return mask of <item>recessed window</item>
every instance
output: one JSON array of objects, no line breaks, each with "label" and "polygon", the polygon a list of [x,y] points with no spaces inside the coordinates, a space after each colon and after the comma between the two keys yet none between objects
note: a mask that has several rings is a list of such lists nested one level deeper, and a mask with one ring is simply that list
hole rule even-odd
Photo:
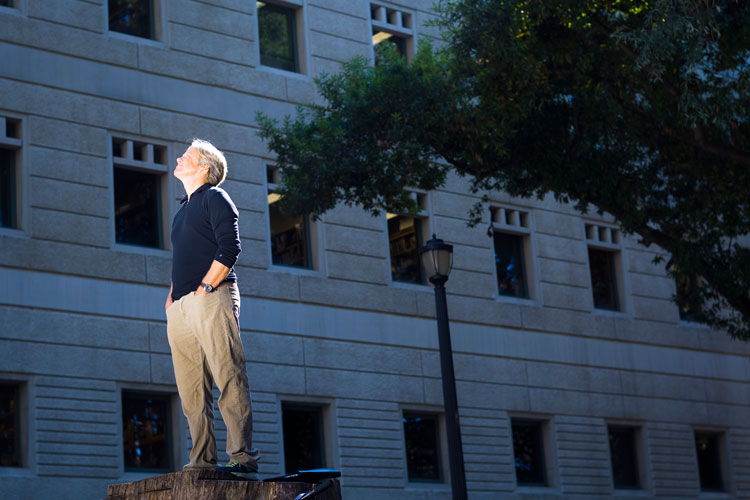
[{"label": "recessed window", "polygon": [[505,233],[498,231],[493,231],[495,263],[497,276],[498,293],[501,295],[512,296],[524,298],[528,298],[523,247],[523,236],[514,234]]},{"label": "recessed window", "polygon": [[722,462],[721,458],[720,443],[721,433],[711,432],[695,431],[695,442],[698,465],[701,491],[723,491]]},{"label": "recessed window", "polygon": [[589,261],[594,307],[601,309],[615,310],[619,310],[619,305],[615,265],[615,254],[611,251],[592,248],[588,248]]},{"label": "recessed window", "polygon": [[21,225],[20,209],[21,185],[20,151],[22,146],[21,127],[21,121],[13,118],[0,116],[0,227],[18,229]]},{"label": "recessed window", "polygon": [[408,479],[412,481],[438,482],[442,480],[439,428],[438,415],[428,413],[410,412],[404,412],[403,417],[404,440],[405,442]]},{"label": "recessed window", "polygon": [[171,448],[171,396],[164,394],[153,394],[122,391],[122,421],[124,464],[126,471],[170,471],[173,467]]},{"label": "recessed window", "polygon": [[277,265],[295,267],[307,269],[313,269],[313,228],[314,224],[307,215],[301,216],[288,215],[281,209],[280,196],[274,192],[280,179],[279,169],[269,165],[267,169],[269,222],[271,241],[271,252],[272,264]]},{"label": "recessed window", "polygon": [[13,228],[17,227],[16,194],[16,178],[15,151],[0,148],[0,226],[5,227]]},{"label": "recessed window", "polygon": [[494,258],[498,291],[499,295],[523,298],[529,298],[529,276],[526,259],[530,235],[529,218],[529,212],[507,207],[491,206],[490,211],[491,226],[488,233],[493,239]]},{"label": "recessed window", "polygon": [[112,139],[114,197],[114,243],[153,248],[165,248],[165,204],[163,200],[167,181],[166,146],[117,138]]},{"label": "recessed window", "polygon": [[326,462],[322,406],[284,402],[282,406],[282,418],[285,468],[287,472],[326,467]]},{"label": "recessed window", "polygon": [[587,241],[589,262],[594,308],[618,311],[622,311],[623,290],[621,280],[622,275],[619,270],[621,258],[621,239],[620,232],[616,227],[595,223],[586,223],[585,228],[585,236]]},{"label": "recessed window", "polygon": [[370,7],[372,30],[372,42],[374,47],[384,42],[393,44],[397,52],[403,57],[409,59],[413,56],[414,50],[414,38],[413,15],[408,12],[373,3]]},{"label": "recessed window", "polygon": [[108,0],[109,30],[148,39],[156,39],[156,25],[154,3],[160,0]]},{"label": "recessed window", "polygon": [[420,260],[419,251],[423,244],[426,222],[424,218],[405,215],[387,214],[387,221],[392,281],[424,284],[424,274]]},{"label": "recessed window", "polygon": [[11,8],[14,7],[14,1],[12,0],[0,0],[0,6],[11,7]]},{"label": "recessed window", "polygon": [[639,472],[637,456],[636,435],[636,429],[631,427],[613,426],[608,426],[608,435],[612,472],[614,487],[620,489],[636,489],[640,488]]},{"label": "recessed window", "polygon": [[22,466],[21,455],[20,402],[20,386],[16,384],[1,383],[0,386],[0,466],[5,467],[18,467]]},{"label": "recessed window", "polygon": [[258,30],[259,35],[260,61],[262,65],[293,72],[300,72],[297,33],[297,9],[267,2],[257,1],[257,8]]},{"label": "recessed window", "polygon": [[547,485],[547,480],[544,447],[543,425],[542,421],[519,420],[513,419],[512,424],[512,436],[514,456],[514,467],[518,485]]},{"label": "recessed window", "polygon": [[115,167],[114,174],[115,196],[115,239],[117,243],[158,248],[162,248],[160,209],[161,202],[160,197],[161,188],[159,175],[151,173]]}]

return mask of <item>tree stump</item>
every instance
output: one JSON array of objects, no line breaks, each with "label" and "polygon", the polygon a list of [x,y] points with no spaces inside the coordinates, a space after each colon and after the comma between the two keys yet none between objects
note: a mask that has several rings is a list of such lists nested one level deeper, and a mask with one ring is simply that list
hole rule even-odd
[{"label": "tree stump", "polygon": [[[162,475],[134,482],[109,485],[107,500],[276,500],[292,500],[301,493],[312,490],[317,484],[298,482],[268,482],[246,481],[229,473],[212,470],[193,470]],[[334,479],[332,486],[314,497],[315,500],[341,500],[340,482]]]}]

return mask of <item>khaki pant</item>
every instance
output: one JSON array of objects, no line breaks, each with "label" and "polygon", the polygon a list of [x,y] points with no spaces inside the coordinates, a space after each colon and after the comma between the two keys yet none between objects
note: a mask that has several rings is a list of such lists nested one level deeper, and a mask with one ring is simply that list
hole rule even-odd
[{"label": "khaki pant", "polygon": [[167,329],[178,390],[182,403],[182,408],[188,422],[193,445],[190,455],[190,467],[203,468],[212,468],[217,466],[217,454],[214,434],[212,384],[214,380],[220,392],[218,405],[227,429],[227,452],[231,462],[237,462],[257,471],[258,450],[252,448],[252,415],[244,352],[239,331],[240,296],[236,283],[225,282],[211,293],[197,296],[192,292],[172,304],[167,310]]}]

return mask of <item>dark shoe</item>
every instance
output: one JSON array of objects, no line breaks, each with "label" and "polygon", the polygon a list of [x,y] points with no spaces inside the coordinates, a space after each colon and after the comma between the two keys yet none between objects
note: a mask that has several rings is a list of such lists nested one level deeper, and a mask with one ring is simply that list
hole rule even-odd
[{"label": "dark shoe", "polygon": [[217,471],[228,472],[236,476],[249,480],[258,480],[258,474],[256,470],[252,469],[246,465],[240,464],[236,462],[230,462],[225,466],[217,467],[216,469]]}]

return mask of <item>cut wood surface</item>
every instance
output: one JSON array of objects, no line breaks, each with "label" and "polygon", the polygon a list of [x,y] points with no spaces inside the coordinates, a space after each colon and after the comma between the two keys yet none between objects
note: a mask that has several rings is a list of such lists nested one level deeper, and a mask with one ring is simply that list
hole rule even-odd
[{"label": "cut wood surface", "polygon": [[[268,482],[246,481],[229,473],[212,470],[197,470],[166,474],[138,481],[113,485],[109,486],[107,500],[260,500],[292,500],[300,494],[313,489],[317,484],[298,482]],[[341,500],[340,486],[338,480],[333,480],[333,486],[315,496],[314,500]]]}]

